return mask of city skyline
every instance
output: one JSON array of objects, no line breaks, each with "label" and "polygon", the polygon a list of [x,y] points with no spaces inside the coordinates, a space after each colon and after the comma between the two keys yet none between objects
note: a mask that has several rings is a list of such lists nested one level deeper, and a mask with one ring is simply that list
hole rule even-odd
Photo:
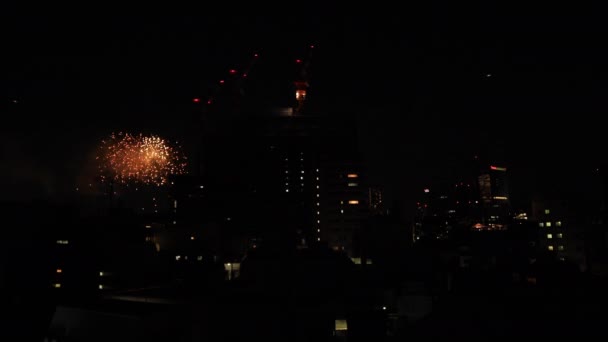
[{"label": "city skyline", "polygon": [[[5,153],[11,167],[3,173],[8,199],[56,194],[73,185],[86,156],[100,137],[115,131],[140,131],[160,134],[181,140],[182,125],[190,119],[193,98],[203,97],[228,70],[246,65],[252,53],[291,60],[304,57],[304,48],[316,43],[312,94],[317,95],[325,112],[342,111],[357,117],[362,148],[372,179],[386,188],[388,198],[413,203],[417,192],[448,169],[459,169],[463,161],[477,154],[510,165],[515,197],[524,198],[551,190],[558,181],[565,191],[551,196],[567,196],[590,188],[587,176],[607,160],[592,150],[601,143],[601,126],[592,124],[593,116],[604,108],[596,85],[606,76],[600,65],[603,49],[586,45],[586,54],[574,52],[578,37],[561,37],[555,25],[568,14],[558,8],[555,17],[546,16],[544,27],[525,14],[517,15],[487,7],[483,19],[462,9],[455,12],[474,21],[460,24],[444,10],[432,12],[420,5],[421,17],[406,22],[376,13],[365,16],[342,16],[332,21],[333,8],[319,17],[311,16],[312,9],[281,19],[256,20],[247,15],[193,16],[168,17],[163,20],[116,16],[110,24],[94,21],[86,23],[74,18],[61,24],[40,16],[24,16],[20,22],[7,21],[16,35],[8,41],[14,52],[2,85],[4,107],[14,125],[4,125]],[[71,24],[81,26],[87,41],[66,33]],[[586,34],[583,42],[593,39],[593,21],[577,29]],[[521,19],[519,27],[507,24],[511,16]],[[572,128],[587,134],[571,139]],[[540,38],[546,49],[529,45]],[[477,24],[487,28],[487,33],[473,31]],[[17,37],[39,43],[24,46]],[[573,125],[566,119],[572,115],[580,119]],[[427,31],[414,26],[436,24]],[[20,60],[18,51],[30,55]],[[225,30],[214,30],[218,24]]]}]

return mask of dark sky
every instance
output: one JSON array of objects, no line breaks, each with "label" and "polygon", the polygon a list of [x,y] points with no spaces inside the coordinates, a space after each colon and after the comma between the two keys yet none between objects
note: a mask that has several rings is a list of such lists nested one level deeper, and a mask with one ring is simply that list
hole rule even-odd
[{"label": "dark sky", "polygon": [[245,64],[252,52],[298,51],[311,43],[316,45],[312,83],[329,110],[349,110],[359,119],[362,147],[373,181],[385,186],[390,198],[412,202],[419,190],[477,154],[509,166],[513,195],[525,199],[534,192],[560,188],[565,193],[586,188],[592,169],[605,160],[603,115],[606,111],[607,41],[603,10],[571,3],[567,6],[506,2],[497,4],[428,1],[391,8],[344,8],[334,5],[279,9],[274,14],[264,10],[187,11],[183,14],[128,15],[106,14],[91,10],[68,14],[4,11],[2,15],[2,52],[0,98],[4,121],[2,159],[3,199],[53,195],[72,186],[97,140],[114,130],[148,131],[178,137],[188,117],[192,97],[202,95],[230,68]]}]

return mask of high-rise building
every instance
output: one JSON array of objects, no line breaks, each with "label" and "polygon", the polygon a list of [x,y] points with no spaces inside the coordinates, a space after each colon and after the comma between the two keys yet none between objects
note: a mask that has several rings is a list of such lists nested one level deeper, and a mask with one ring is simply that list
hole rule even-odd
[{"label": "high-rise building", "polygon": [[479,195],[482,206],[481,226],[485,229],[497,230],[506,229],[510,220],[511,214],[507,177],[507,168],[499,166],[492,165],[481,172],[478,178]]},{"label": "high-rise building", "polygon": [[[296,59],[294,65],[288,66],[280,61],[266,61],[261,57],[246,78],[239,81],[238,93],[240,97],[237,110],[233,105],[234,96],[222,95],[222,101],[226,102],[228,115],[224,115],[218,104],[215,112],[205,112],[204,139],[200,184],[205,187],[205,208],[201,208],[199,216],[205,216],[207,220],[217,221],[230,217],[230,228],[220,228],[224,247],[236,234],[249,240],[244,249],[271,245],[275,248],[304,248],[318,244],[325,244],[354,256],[356,248],[353,237],[369,211],[369,199],[364,170],[358,155],[354,116],[347,113],[313,112],[308,102],[315,98],[309,90],[309,58]],[[185,201],[193,201],[193,196],[187,194],[178,201],[178,211],[187,207]],[[232,88],[227,80],[223,85],[227,92]],[[295,66],[297,76],[288,82],[283,81],[292,77]],[[208,214],[208,206],[215,208]],[[283,71],[276,73],[275,68]]]}]

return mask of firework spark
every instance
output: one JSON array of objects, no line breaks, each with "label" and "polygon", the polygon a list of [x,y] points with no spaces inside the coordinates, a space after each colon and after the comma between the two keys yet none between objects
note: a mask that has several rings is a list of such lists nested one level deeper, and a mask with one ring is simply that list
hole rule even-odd
[{"label": "firework spark", "polygon": [[172,145],[162,138],[153,135],[147,136],[142,134],[136,135],[121,132],[117,134],[111,134],[109,138],[101,142],[99,154],[96,159],[99,163],[99,169],[102,182],[113,182],[126,184],[137,183],[160,186],[165,185],[171,175],[177,175],[186,173],[186,159],[177,145]]}]

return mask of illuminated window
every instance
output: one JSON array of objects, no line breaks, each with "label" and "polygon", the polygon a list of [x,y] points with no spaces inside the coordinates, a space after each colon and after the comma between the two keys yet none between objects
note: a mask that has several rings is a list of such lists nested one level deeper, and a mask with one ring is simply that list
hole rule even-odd
[{"label": "illuminated window", "polygon": [[320,220],[317,220],[318,225],[320,222]]},{"label": "illuminated window", "polygon": [[67,240],[57,240],[56,243],[61,245],[65,245],[69,244],[69,241]]},{"label": "illuminated window", "polygon": [[344,211],[342,208],[340,211],[343,215]]},{"label": "illuminated window", "polygon": [[317,241],[320,241],[320,238],[318,236]]},{"label": "illuminated window", "polygon": [[544,212],[544,213],[548,215],[549,213],[550,215],[550,210],[549,209],[545,209]]},{"label": "illuminated window", "polygon": [[301,180],[303,180],[303,177],[300,177]]},{"label": "illuminated window", "polygon": [[55,288],[61,288],[61,283],[54,283],[53,286]]},{"label": "illuminated window", "polygon": [[317,232],[320,232],[322,230],[318,229],[317,228]]},{"label": "illuminated window", "polygon": [[547,234],[547,239],[552,239],[553,237],[553,235],[551,234]]},{"label": "illuminated window", "polygon": [[284,172],[287,174],[290,172],[287,170]]},{"label": "illuminated window", "polygon": [[557,238],[561,238],[559,239],[563,238],[563,234],[562,233],[558,233],[557,236]]},{"label": "illuminated window", "polygon": [[201,256],[197,256],[197,261],[202,261],[203,257]]},{"label": "illuminated window", "polygon": [[303,174],[306,172],[303,170],[300,172]]},{"label": "illuminated window", "polygon": [[60,274],[61,272],[62,274],[62,269],[56,269],[56,273]]},{"label": "illuminated window", "polygon": [[316,172],[319,172],[319,169],[316,169]]},{"label": "illuminated window", "polygon": [[320,206],[320,203],[318,202],[315,204],[318,206]]},{"label": "illuminated window", "polygon": [[562,222],[560,221],[558,221],[555,223],[557,227],[561,227],[562,226]]},{"label": "illuminated window", "polygon": [[145,225],[146,230],[147,229],[150,229],[151,227],[151,225]]},{"label": "illuminated window", "polygon": [[176,262],[177,261],[181,260],[181,256],[180,255],[176,255],[175,258]]},{"label": "illuminated window", "polygon": [[547,227],[551,227],[552,223],[551,225],[551,222],[546,222],[545,225]]},{"label": "illuminated window", "polygon": [[317,182],[319,179],[319,177],[316,177]]},{"label": "illuminated window", "polygon": [[285,192],[289,192],[289,189],[286,189]]},{"label": "illuminated window", "polygon": [[316,194],[316,197],[320,197],[320,194]]},{"label": "illuminated window", "polygon": [[336,319],[335,322],[335,331],[347,331],[348,329],[347,320],[343,319]]},{"label": "illuminated window", "polygon": [[353,174],[349,174],[348,173],[347,178],[358,178],[358,174],[354,174],[354,173]]},{"label": "illuminated window", "polygon": [[558,251],[564,251],[564,246],[563,245],[559,245],[558,247]]},{"label": "illuminated window", "polygon": [[355,205],[359,204],[359,201],[357,200],[350,200],[349,199],[348,204]]},{"label": "illuminated window", "polygon": [[316,189],[319,189],[321,187],[318,185],[317,184]]},{"label": "illuminated window", "polygon": [[425,189],[424,190],[425,193],[429,193],[430,191],[431,190],[427,188]]},{"label": "illuminated window", "polygon": [[102,277],[106,274],[102,271],[100,271],[99,274],[100,277]]},{"label": "illuminated window", "polygon": [[554,250],[554,246],[553,245],[549,245],[548,248],[549,251],[553,251]]},{"label": "illuminated window", "polygon": [[348,183],[348,187],[354,187],[358,186],[358,183]]},{"label": "illuminated window", "polygon": [[99,290],[103,290],[104,289],[104,285],[100,284],[99,283],[98,288]]},{"label": "illuminated window", "polygon": [[320,213],[320,211],[315,212],[317,213],[318,216]]},{"label": "illuminated window", "polygon": [[177,200],[174,200],[174,208],[177,208]]},{"label": "illuminated window", "polygon": [[543,228],[544,227],[544,223],[542,222],[540,222],[539,225],[539,227]]},{"label": "illuminated window", "polygon": [[195,240],[195,237],[194,236],[190,236],[190,240]]}]

